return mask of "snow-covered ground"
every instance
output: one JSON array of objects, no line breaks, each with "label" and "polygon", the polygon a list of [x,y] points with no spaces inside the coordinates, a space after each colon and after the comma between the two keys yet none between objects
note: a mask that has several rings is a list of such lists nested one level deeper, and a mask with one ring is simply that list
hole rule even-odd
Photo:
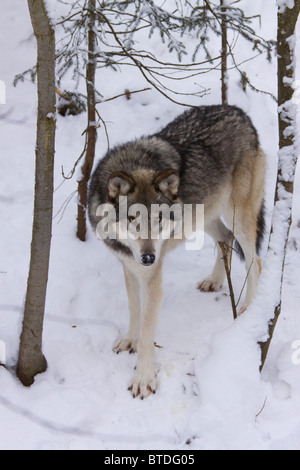
[{"label": "snow-covered ground", "polygon": [[[204,294],[196,290],[196,283],[209,273],[214,261],[214,245],[208,238],[201,252],[185,251],[183,246],[168,256],[164,270],[164,295],[156,339],[156,363],[160,390],[146,400],[132,399],[127,389],[137,357],[125,353],[116,355],[111,351],[116,338],[126,330],[128,318],[126,294],[121,266],[90,230],[86,244],[76,240],[76,196],[67,206],[63,205],[76,189],[76,178],[63,182],[61,167],[68,173],[82,150],[86,116],[58,118],[57,129],[53,236],[44,332],[44,353],[48,362],[48,371],[38,377],[31,388],[24,388],[12,373],[17,357],[30,251],[33,198],[34,153],[36,126],[36,88],[29,81],[12,88],[13,77],[35,62],[35,43],[26,4],[23,0],[11,0],[2,8],[0,23],[0,79],[7,84],[7,105],[0,105],[0,129],[0,213],[1,221],[0,252],[0,340],[6,344],[7,368],[0,367],[0,449],[161,449],[172,450],[300,449],[300,443],[300,354],[293,348],[300,339],[299,303],[300,255],[300,176],[298,172],[294,204],[294,219],[287,257],[283,297],[283,307],[263,374],[258,373],[259,355],[256,339],[259,335],[247,312],[234,323],[227,288],[218,293]],[[173,104],[152,90],[103,104],[98,110],[107,125],[111,145],[155,131],[181,112],[182,108]],[[237,72],[231,71],[229,77],[230,103],[241,106],[253,119],[268,157],[268,175],[266,193],[269,223],[272,205],[277,154],[277,107],[270,97],[241,89]],[[108,71],[98,73],[99,88],[106,97],[146,86],[141,76],[130,68],[120,74]],[[261,57],[242,66],[258,88],[276,93],[276,61],[270,64]],[[262,14],[262,35],[276,38],[276,10],[274,0],[247,3],[247,14]],[[217,73],[200,77],[200,84],[211,88],[211,94],[199,100],[199,104],[220,103],[220,81]],[[232,278],[237,293],[246,278],[243,265],[235,259]],[[99,131],[97,154],[100,159],[107,148],[103,126]],[[240,59],[248,57],[243,45],[237,52]],[[163,49],[158,39],[153,47],[159,55]],[[73,84],[65,81],[65,89]]]}]

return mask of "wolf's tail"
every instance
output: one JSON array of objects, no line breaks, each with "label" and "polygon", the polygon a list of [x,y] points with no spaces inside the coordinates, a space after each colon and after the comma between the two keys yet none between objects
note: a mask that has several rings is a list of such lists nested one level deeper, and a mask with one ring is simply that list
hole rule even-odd
[{"label": "wolf's tail", "polygon": [[[264,200],[263,200],[257,219],[257,228],[256,247],[256,251],[257,255],[259,255],[261,250],[262,244],[264,238],[266,225],[265,224],[265,205]],[[235,240],[234,245],[234,247],[238,255],[243,262],[245,259],[244,253],[242,249],[242,248],[237,240]]]}]

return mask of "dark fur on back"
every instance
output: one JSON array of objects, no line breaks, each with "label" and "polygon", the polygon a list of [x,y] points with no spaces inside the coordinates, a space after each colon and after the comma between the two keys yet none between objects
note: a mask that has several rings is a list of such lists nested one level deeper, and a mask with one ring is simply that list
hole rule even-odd
[{"label": "dark fur on back", "polygon": [[[174,147],[181,157],[180,172],[180,183],[179,196],[184,195],[183,203],[203,203],[206,197],[211,191],[214,186],[222,183],[222,177],[226,177],[232,170],[243,153],[248,151],[257,152],[259,144],[257,133],[249,117],[239,108],[233,106],[217,105],[190,109],[179,116],[155,136],[168,142]],[[199,185],[201,181],[200,200],[199,199]]]}]

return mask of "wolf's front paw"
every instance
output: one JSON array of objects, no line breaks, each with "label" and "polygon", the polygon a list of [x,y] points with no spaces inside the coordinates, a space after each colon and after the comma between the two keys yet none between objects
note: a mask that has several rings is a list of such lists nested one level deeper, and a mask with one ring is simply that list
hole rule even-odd
[{"label": "wolf's front paw", "polygon": [[136,373],[128,389],[132,393],[133,399],[139,396],[142,400],[147,397],[152,393],[155,394],[157,389],[157,381],[156,376],[154,371],[143,371],[141,372],[136,372]]},{"label": "wolf's front paw", "polygon": [[217,292],[221,289],[222,285],[223,284],[216,280],[215,280],[210,276],[208,276],[208,277],[198,284],[198,289],[204,292]]},{"label": "wolf's front paw", "polygon": [[137,351],[137,346],[138,340],[131,337],[127,335],[124,336],[124,337],[117,341],[113,348],[113,351],[118,354],[121,352],[125,351],[129,351],[130,355],[132,353],[136,353]]}]

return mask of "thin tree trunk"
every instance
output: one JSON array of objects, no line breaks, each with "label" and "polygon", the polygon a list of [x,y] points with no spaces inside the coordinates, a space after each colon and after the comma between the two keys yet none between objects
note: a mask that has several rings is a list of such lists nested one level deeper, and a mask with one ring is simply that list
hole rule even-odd
[{"label": "thin tree trunk", "polygon": [[228,104],[228,92],[227,69],[228,46],[227,39],[227,30],[226,11],[226,7],[224,4],[224,0],[220,0],[221,7],[223,12],[221,29],[222,33],[222,38],[221,61],[221,86],[222,104]]},{"label": "thin tree trunk", "polygon": [[82,175],[80,180],[78,183],[78,206],[77,229],[77,237],[82,241],[86,241],[86,216],[87,202],[88,184],[93,166],[94,160],[97,135],[96,114],[96,104],[95,79],[97,63],[96,48],[96,35],[94,31],[96,22],[96,16],[95,12],[96,6],[96,0],[89,0],[88,8],[89,10],[88,37],[88,60],[86,68],[87,103],[88,116],[87,137],[87,146],[85,160],[81,169]]},{"label": "thin tree trunk", "polygon": [[293,8],[279,7],[278,12],[278,35],[277,39],[278,73],[278,97],[279,149],[278,169],[272,227],[269,244],[269,256],[278,257],[277,269],[281,270],[280,284],[278,288],[277,299],[274,311],[274,315],[269,324],[269,336],[267,341],[260,343],[262,360],[261,361],[261,371],[264,366],[277,321],[281,313],[282,295],[282,288],[287,247],[292,220],[292,206],[295,174],[297,161],[296,136],[296,121],[297,107],[293,99],[294,92],[293,83],[295,79],[295,48],[296,40],[294,36],[297,20],[300,10],[300,0],[295,0]]},{"label": "thin tree trunk", "polygon": [[27,289],[17,368],[17,375],[22,383],[26,386],[30,386],[34,381],[35,375],[45,371],[47,367],[47,363],[42,351],[42,335],[48,275],[52,225],[53,177],[56,120],[55,115],[55,34],[47,14],[45,3],[41,0],[27,0],[33,28],[37,43],[38,108],[36,146],[35,182],[34,211],[30,265],[27,285]]}]

